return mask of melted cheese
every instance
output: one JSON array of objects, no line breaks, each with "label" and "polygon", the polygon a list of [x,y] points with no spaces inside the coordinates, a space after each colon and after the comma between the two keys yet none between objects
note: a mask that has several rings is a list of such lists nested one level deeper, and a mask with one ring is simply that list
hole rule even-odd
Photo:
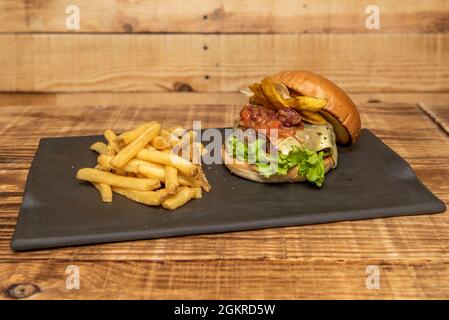
[{"label": "melted cheese", "polygon": [[337,150],[335,134],[331,124],[327,123],[326,125],[318,125],[304,124],[303,130],[296,131],[295,137],[289,137],[283,140],[277,145],[277,149],[284,154],[288,154],[294,145],[301,149],[301,147],[318,152],[319,151],[329,151],[334,163],[333,168],[337,167],[338,157],[338,150]]}]

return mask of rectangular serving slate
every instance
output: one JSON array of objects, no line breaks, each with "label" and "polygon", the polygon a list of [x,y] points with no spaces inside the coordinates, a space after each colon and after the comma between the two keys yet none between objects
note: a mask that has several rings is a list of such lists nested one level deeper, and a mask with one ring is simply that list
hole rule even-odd
[{"label": "rectangular serving slate", "polygon": [[93,186],[75,179],[76,170],[83,167],[94,167],[97,155],[88,148],[94,141],[103,140],[101,136],[42,138],[29,172],[23,201],[11,246],[16,251],[109,242],[268,228],[396,216],[444,212],[447,207],[423,185],[406,162],[369,131],[364,129],[357,143],[351,147],[339,148],[339,167],[327,174],[324,186],[320,189],[307,183],[287,184],[260,184],[234,176],[222,165],[216,164],[203,167],[212,186],[212,192],[203,194],[203,198],[192,201],[172,213],[159,207],[151,207],[136,203],[116,194],[111,204],[101,202],[98,192]]}]

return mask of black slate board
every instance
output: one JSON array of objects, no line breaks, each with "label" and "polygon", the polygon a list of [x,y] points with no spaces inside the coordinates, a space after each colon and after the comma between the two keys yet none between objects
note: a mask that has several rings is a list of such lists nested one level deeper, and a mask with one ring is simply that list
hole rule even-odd
[{"label": "black slate board", "polygon": [[96,154],[88,149],[90,144],[103,138],[99,136],[52,138],[42,138],[28,175],[23,202],[11,246],[16,251],[120,241],[278,227],[406,215],[445,212],[445,204],[432,194],[418,179],[407,163],[368,130],[363,130],[359,141],[353,146],[339,149],[339,167],[326,175],[325,185],[319,189],[307,183],[291,184],[261,184],[245,180],[233,175],[222,165],[212,165],[203,167],[213,188],[212,192],[203,194],[203,198],[192,201],[173,212],[158,208],[141,205],[116,194],[112,203],[102,203],[98,193],[90,184],[77,181],[75,177],[77,169],[96,165]]}]

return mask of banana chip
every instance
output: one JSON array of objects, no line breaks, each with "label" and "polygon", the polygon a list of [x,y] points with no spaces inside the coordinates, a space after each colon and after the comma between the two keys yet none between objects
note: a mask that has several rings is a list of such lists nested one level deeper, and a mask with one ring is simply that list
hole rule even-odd
[{"label": "banana chip", "polygon": [[270,78],[264,78],[261,82],[261,88],[264,95],[275,108],[278,109],[286,107],[291,107],[277,90],[274,84]]},{"label": "banana chip", "polygon": [[301,110],[300,113],[303,121],[313,124],[326,124],[326,120],[322,115],[317,112],[314,112],[305,110]]},{"label": "banana chip", "polygon": [[253,93],[253,95],[249,98],[249,102],[254,105],[261,105],[269,107],[270,103],[265,96],[262,90],[260,83],[254,83],[249,86],[249,88]]},{"label": "banana chip", "polygon": [[295,102],[294,106],[299,110],[309,111],[316,112],[324,108],[327,104],[327,100],[319,98],[315,98],[306,96],[298,96],[294,98]]},{"label": "banana chip", "polygon": [[281,96],[283,99],[287,99],[291,98],[290,95],[288,88],[282,83],[276,82],[273,83],[273,84],[276,90]]}]

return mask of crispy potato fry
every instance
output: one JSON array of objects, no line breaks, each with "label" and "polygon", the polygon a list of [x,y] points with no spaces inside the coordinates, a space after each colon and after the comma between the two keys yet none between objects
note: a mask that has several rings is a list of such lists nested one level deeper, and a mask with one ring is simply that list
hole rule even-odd
[{"label": "crispy potato fry", "polygon": [[176,192],[179,187],[178,174],[178,170],[175,168],[168,165],[165,165],[165,187],[168,192],[172,194],[176,193]]},{"label": "crispy potato fry", "polygon": [[169,195],[166,189],[160,189],[156,191],[140,191],[116,187],[111,188],[115,192],[132,200],[146,205],[156,206],[161,204],[161,202],[165,200]]},{"label": "crispy potato fry", "polygon": [[100,154],[108,154],[108,147],[105,143],[101,142],[96,142],[90,146],[90,150],[94,151]]},{"label": "crispy potato fry", "polygon": [[135,178],[120,176],[116,174],[109,172],[105,172],[97,169],[87,168],[83,168],[78,170],[76,177],[77,179],[92,182],[100,183],[104,183],[109,185],[123,188],[127,188],[135,190],[148,191],[154,190],[161,187],[160,181],[153,179],[145,179]]},{"label": "crispy potato fry", "polygon": [[99,170],[108,172],[111,170],[107,168],[102,166],[99,164],[97,164],[94,168]]},{"label": "crispy potato fry", "polygon": [[145,123],[138,127],[138,128],[128,131],[125,132],[119,135],[116,140],[117,142],[120,146],[124,147],[132,142],[136,139],[146,130],[152,126],[157,122],[153,121],[150,121],[152,122]]},{"label": "crispy potato fry", "polygon": [[182,186],[197,187],[201,187],[201,181],[197,179],[194,177],[188,177],[182,174],[178,174],[178,180],[180,185]]},{"label": "crispy potato fry", "polygon": [[180,126],[176,126],[176,127],[169,128],[167,131],[168,131],[173,135],[176,137],[180,137],[184,135],[187,131],[186,129]]},{"label": "crispy potato fry", "polygon": [[162,182],[165,182],[165,167],[158,164],[155,164],[159,167],[155,167],[146,165],[141,165],[137,167],[137,171],[141,174],[148,178],[153,179],[157,179]]},{"label": "crispy potato fry", "polygon": [[[154,179],[158,179],[162,182],[165,182],[165,168],[157,164],[150,164],[153,166],[143,165],[139,166],[138,169],[139,173],[146,177]],[[201,186],[201,182],[193,177],[188,177],[182,174],[183,173],[178,173],[178,181],[180,186],[188,186],[192,187]]]},{"label": "crispy potato fry", "polygon": [[178,143],[179,139],[180,138],[171,132],[167,130],[161,129],[160,135],[164,135],[169,137],[171,147],[173,147]]},{"label": "crispy potato fry", "polygon": [[211,186],[207,179],[205,174],[201,166],[198,166],[198,173],[196,177],[196,178],[199,182],[200,186],[207,192],[210,192],[211,188]]},{"label": "crispy potato fry", "polygon": [[172,146],[169,135],[158,135],[160,136],[156,136],[151,142],[151,144],[155,149],[159,150],[162,150],[171,148]]},{"label": "crispy potato fry", "polygon": [[188,187],[181,187],[177,193],[174,196],[170,197],[162,202],[162,205],[165,209],[172,210],[184,205],[196,195],[196,191]]},{"label": "crispy potato fry", "polygon": [[144,148],[147,150],[148,150],[152,151],[157,150],[157,149],[150,145],[148,145]]},{"label": "crispy potato fry", "polygon": [[120,150],[120,148],[116,141],[117,137],[115,133],[111,130],[110,129],[106,129],[104,132],[104,135],[109,145],[113,148],[115,152],[119,152]]},{"label": "crispy potato fry", "polygon": [[198,198],[202,198],[202,188],[200,187],[194,187],[190,188],[193,190],[193,198],[198,199]]},{"label": "crispy potato fry", "polygon": [[[99,192],[103,202],[112,202],[114,192],[140,203],[148,205],[162,205],[165,209],[173,210],[183,205],[191,199],[202,197],[202,189],[209,191],[210,185],[205,177],[200,165],[191,162],[187,159],[201,161],[201,155],[206,151],[203,144],[195,141],[197,133],[192,130],[188,131],[181,127],[176,127],[169,130],[163,130],[158,122],[153,121],[144,124],[135,129],[123,133],[117,137],[113,131],[109,129],[105,130],[104,134],[108,143],[98,142],[91,145],[90,149],[98,153],[97,164],[94,168],[83,168],[78,170],[75,178],[92,183]],[[185,159],[173,153],[173,147],[185,147],[188,152]],[[165,187],[161,188],[163,182]]]},{"label": "crispy potato fry", "polygon": [[172,166],[176,168],[183,173],[188,176],[194,177],[198,172],[198,168],[193,164],[187,160],[180,157],[176,155],[160,151],[151,151],[144,149],[139,152],[136,156],[139,159],[143,160]]},{"label": "crispy potato fry", "polygon": [[110,185],[103,183],[98,183],[92,182],[92,183],[97,190],[99,191],[101,198],[103,202],[112,202],[113,195],[112,194],[112,190],[110,186]]},{"label": "crispy potato fry", "polygon": [[122,149],[118,153],[110,162],[111,165],[116,168],[121,168],[132,158],[148,144],[158,133],[160,129],[160,123],[155,122],[145,130],[139,137]]}]

